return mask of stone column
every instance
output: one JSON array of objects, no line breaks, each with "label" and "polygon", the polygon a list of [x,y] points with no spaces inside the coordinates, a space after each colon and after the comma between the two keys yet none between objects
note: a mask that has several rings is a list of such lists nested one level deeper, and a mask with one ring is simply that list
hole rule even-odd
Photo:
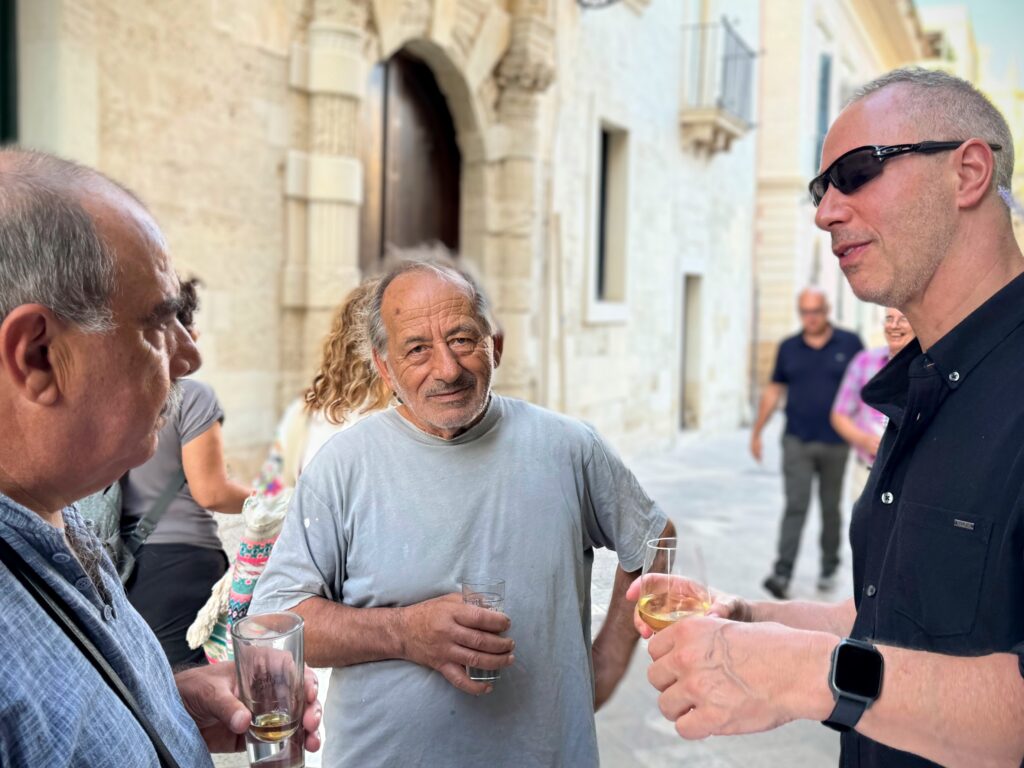
[{"label": "stone column", "polygon": [[546,236],[546,224],[544,213],[546,160],[542,133],[543,95],[555,76],[554,32],[548,0],[518,0],[512,7],[512,30],[510,47],[497,72],[497,82],[501,89],[498,105],[498,122],[502,130],[503,141],[495,156],[497,215],[494,247],[490,249],[487,268],[496,290],[495,304],[505,332],[505,355],[500,379],[502,392],[510,395],[536,401],[539,395],[540,367],[541,363],[539,325],[534,321],[541,307]]},{"label": "stone column", "polygon": [[291,86],[307,97],[305,142],[288,151],[286,180],[288,245],[284,275],[283,300],[286,311],[295,309],[290,327],[292,337],[282,340],[289,371],[284,386],[296,390],[308,380],[319,357],[319,348],[333,309],[359,281],[359,220],[363,183],[358,141],[359,111],[365,92],[368,68],[362,52],[365,36],[365,10],[348,0],[317,3],[306,46],[298,43],[292,49]]}]

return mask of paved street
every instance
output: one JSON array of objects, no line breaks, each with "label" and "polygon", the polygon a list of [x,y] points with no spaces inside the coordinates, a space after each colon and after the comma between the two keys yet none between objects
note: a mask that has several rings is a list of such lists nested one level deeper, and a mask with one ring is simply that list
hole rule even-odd
[{"label": "paved street", "polygon": [[[673,519],[681,536],[698,536],[706,555],[709,582],[718,589],[760,599],[764,597],[760,585],[772,562],[782,497],[778,442],[780,417],[765,436],[765,465],[757,466],[747,452],[748,430],[711,437],[690,433],[683,435],[674,451],[628,461],[649,493]],[[620,688],[597,716],[602,768],[749,768],[791,766],[830,768],[838,764],[838,736],[817,723],[794,723],[769,733],[738,737],[718,737],[699,742],[683,742],[657,710],[656,692],[646,681],[648,656],[641,646]],[[817,544],[820,527],[815,504],[806,530],[792,590],[796,598],[821,599],[814,586],[818,571]],[[615,563],[614,553],[598,552],[594,569],[594,634],[605,612]],[[840,601],[852,593],[848,549],[844,549],[841,586],[829,598]],[[223,768],[246,765],[242,756],[222,756],[216,762]],[[319,754],[307,757],[307,766],[320,766]],[[321,671],[322,693],[326,688],[327,671]]]}]

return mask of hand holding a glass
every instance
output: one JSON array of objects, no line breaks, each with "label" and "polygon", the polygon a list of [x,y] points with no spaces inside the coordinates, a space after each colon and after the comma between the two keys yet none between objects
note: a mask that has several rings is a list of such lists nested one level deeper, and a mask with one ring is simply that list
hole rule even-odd
[{"label": "hand holding a glass", "polygon": [[232,624],[232,636],[238,680],[239,697],[251,713],[246,742],[250,765],[286,768],[301,768],[304,764],[304,739],[301,731],[306,701],[304,686],[305,679],[303,621],[296,613],[284,612],[250,615]]},{"label": "hand holding a glass", "polygon": [[[224,662],[217,664],[190,668],[175,674],[175,681],[186,710],[195,722],[211,753],[239,752],[245,749],[245,739],[251,720],[251,714],[239,697],[235,663]],[[305,733],[305,750],[312,752],[319,750],[321,744],[318,732],[323,712],[316,700],[318,687],[315,673],[307,668],[304,678],[304,691],[306,706],[302,722]]]},{"label": "hand holding a glass", "polygon": [[680,620],[694,616],[712,616],[739,621],[751,621],[750,605],[741,598],[712,590],[707,583],[706,566],[702,549],[698,544],[681,542],[678,537],[651,539],[647,544],[642,575],[631,584],[625,598],[638,603],[634,616],[634,625],[644,640]]},{"label": "hand holding a glass", "polygon": [[[696,615],[705,615],[712,605],[705,577],[705,567],[701,550],[695,545],[682,543],[675,537],[653,539],[647,542],[637,604],[637,617],[652,633],[662,630],[679,620]],[[645,637],[650,635],[642,631]]]},{"label": "hand holding a glass", "polygon": [[398,635],[402,638],[402,658],[440,672],[451,685],[468,694],[478,695],[490,692],[493,688],[493,681],[471,679],[467,667],[493,671],[509,666],[514,662],[513,650],[516,643],[510,638],[501,636],[512,626],[509,618],[500,611],[465,602],[461,593],[451,593],[402,608]]}]

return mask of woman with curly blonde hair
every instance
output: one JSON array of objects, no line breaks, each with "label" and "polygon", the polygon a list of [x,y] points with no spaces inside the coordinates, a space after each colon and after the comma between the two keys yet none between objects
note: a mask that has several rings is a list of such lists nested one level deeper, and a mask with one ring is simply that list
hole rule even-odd
[{"label": "woman with curly blonde hair", "polygon": [[312,383],[305,393],[288,407],[279,424],[275,442],[258,482],[258,487],[265,491],[273,491],[277,485],[294,486],[300,473],[326,441],[336,432],[357,422],[366,415],[389,405],[391,394],[377,374],[370,357],[366,331],[365,315],[379,280],[375,278],[363,282],[349,294],[335,312],[330,330],[324,342],[320,365]]},{"label": "woman with curly blonde hair", "polygon": [[390,402],[391,394],[378,375],[369,353],[369,345],[366,332],[366,318],[370,302],[380,280],[375,278],[366,280],[350,293],[335,314],[330,331],[324,342],[319,369],[304,397],[305,407],[308,413],[321,413],[329,424],[340,426],[356,415],[362,415],[383,408]]}]

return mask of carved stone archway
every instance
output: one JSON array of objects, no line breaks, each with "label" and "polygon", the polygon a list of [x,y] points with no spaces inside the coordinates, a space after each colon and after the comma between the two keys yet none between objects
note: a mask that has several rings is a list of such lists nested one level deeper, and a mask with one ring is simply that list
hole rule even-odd
[{"label": "carved stone archway", "polygon": [[490,291],[507,340],[498,385],[504,393],[532,399],[536,396],[540,362],[538,333],[530,314],[541,296],[544,249],[541,102],[554,74],[553,0],[369,0],[317,0],[305,37],[292,45],[290,86],[291,142],[286,168],[287,230],[283,293],[283,401],[293,396],[307,380],[318,357],[318,348],[332,309],[359,280],[359,208],[362,202],[360,111],[371,66],[404,47],[431,66],[452,114],[463,159],[460,238],[462,255],[477,267]]}]

